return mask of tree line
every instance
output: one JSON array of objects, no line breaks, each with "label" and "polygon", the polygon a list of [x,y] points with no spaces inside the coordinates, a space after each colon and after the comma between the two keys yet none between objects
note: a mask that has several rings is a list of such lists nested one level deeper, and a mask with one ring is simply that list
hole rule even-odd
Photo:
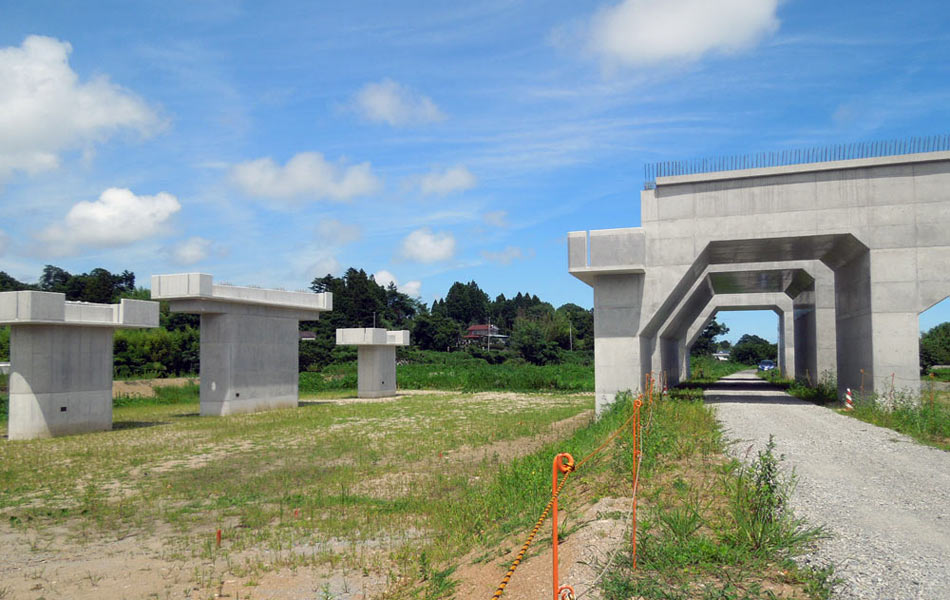
[{"label": "tree line", "polygon": [[[301,330],[313,332],[315,338],[300,341],[300,370],[319,369],[329,364],[356,359],[355,348],[335,346],[335,330],[346,327],[375,327],[410,330],[413,349],[426,351],[465,352],[493,363],[509,360],[521,360],[537,364],[557,363],[565,360],[589,362],[593,357],[593,312],[575,304],[566,304],[557,308],[533,294],[519,292],[510,299],[501,293],[492,300],[474,281],[453,283],[444,297],[429,305],[402,292],[394,285],[383,286],[362,269],[349,268],[339,277],[328,275],[314,279],[310,286],[312,292],[333,292],[333,311],[323,314],[319,320],[301,322]],[[196,373],[199,368],[199,316],[169,312],[168,302],[160,302],[160,328],[140,330],[116,330],[114,346],[115,374],[120,377],[142,375],[174,376]],[[64,293],[70,301],[113,303],[125,298],[150,299],[150,290],[136,286],[135,275],[128,270],[116,275],[101,267],[86,273],[72,274],[56,266],[46,265],[37,283],[21,282],[0,270],[0,291],[36,290]],[[490,324],[498,327],[500,338],[472,342],[464,337],[470,325]],[[9,356],[9,331],[0,327],[0,360]]]}]

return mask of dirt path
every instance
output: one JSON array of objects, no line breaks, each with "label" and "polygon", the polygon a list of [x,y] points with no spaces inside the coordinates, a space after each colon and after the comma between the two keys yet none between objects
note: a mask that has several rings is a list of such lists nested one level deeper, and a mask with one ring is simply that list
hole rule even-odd
[{"label": "dirt path", "polygon": [[776,450],[797,473],[798,485],[793,497],[794,510],[813,524],[825,525],[832,537],[820,543],[819,551],[804,560],[820,564],[835,564],[837,575],[843,579],[835,597],[847,599],[884,598],[898,600],[950,598],[950,453],[917,444],[907,436],[844,416],[829,409],[792,398],[746,371],[723,379],[706,393],[707,402],[713,404],[728,436],[737,441],[732,450],[741,457],[752,456],[767,443],[770,433],[775,435]]}]

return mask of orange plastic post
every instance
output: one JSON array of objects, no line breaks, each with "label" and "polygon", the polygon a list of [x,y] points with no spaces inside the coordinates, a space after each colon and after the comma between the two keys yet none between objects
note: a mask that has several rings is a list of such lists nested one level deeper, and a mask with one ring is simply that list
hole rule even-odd
[{"label": "orange plastic post", "polygon": [[637,559],[636,555],[637,547],[637,498],[639,459],[640,453],[639,444],[640,422],[640,409],[642,405],[642,400],[639,396],[634,402],[634,415],[632,427],[633,458],[632,477],[632,492],[633,496],[632,505],[632,566],[635,571],[637,567]]},{"label": "orange plastic post", "polygon": [[574,594],[573,588],[567,585],[563,586],[559,586],[558,563],[558,503],[557,494],[559,473],[564,473],[565,475],[574,468],[574,460],[571,454],[567,453],[560,453],[555,456],[552,468],[552,495],[553,499],[552,510],[552,543],[553,565],[553,582],[554,600],[558,600],[562,592],[569,592],[572,598]]}]

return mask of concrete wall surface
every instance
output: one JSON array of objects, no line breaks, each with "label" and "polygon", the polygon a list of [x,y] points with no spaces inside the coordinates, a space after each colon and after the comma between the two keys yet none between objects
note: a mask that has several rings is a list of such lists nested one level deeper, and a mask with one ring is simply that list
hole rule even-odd
[{"label": "concrete wall surface", "polygon": [[[658,339],[672,314],[698,284],[709,267],[811,262],[823,266],[810,269],[815,288],[798,290],[791,326],[783,328],[784,336],[795,338],[796,355],[793,368],[817,377],[826,372],[837,377],[839,387],[859,387],[863,375],[865,387],[881,394],[904,392],[913,395],[919,390],[917,343],[918,314],[950,293],[950,172],[950,151],[658,178],[655,188],[641,191],[642,227],[568,234],[568,271],[595,288],[595,366],[598,401],[642,380],[644,372],[667,370],[677,353],[664,351]],[[638,286],[598,311],[598,296],[614,294],[617,273],[639,278]],[[834,343],[816,332],[827,332],[833,315]],[[828,357],[833,345],[834,361]]]}]

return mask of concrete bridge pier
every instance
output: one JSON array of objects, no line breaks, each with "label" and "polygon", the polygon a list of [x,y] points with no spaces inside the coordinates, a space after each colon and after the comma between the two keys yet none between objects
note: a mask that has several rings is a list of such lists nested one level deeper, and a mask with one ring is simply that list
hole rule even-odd
[{"label": "concrete bridge pier", "polygon": [[0,324],[11,325],[8,438],[12,440],[40,438],[112,429],[113,333],[116,328],[150,328],[159,326],[159,304],[154,302],[123,299],[119,305],[65,301],[65,294],[34,291],[0,292]]},{"label": "concrete bridge pier", "polygon": [[189,273],[152,276],[152,299],[169,300],[171,311],[200,315],[200,415],[205,416],[221,416],[298,406],[298,380],[299,320],[318,320],[319,314],[332,309],[332,293],[318,294],[213,284],[212,275]]}]

